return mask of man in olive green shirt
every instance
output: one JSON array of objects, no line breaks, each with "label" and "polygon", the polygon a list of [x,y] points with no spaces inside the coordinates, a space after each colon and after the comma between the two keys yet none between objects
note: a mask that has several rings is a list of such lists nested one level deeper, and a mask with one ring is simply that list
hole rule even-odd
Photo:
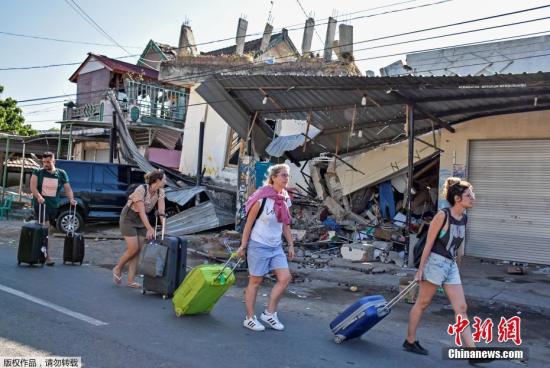
[{"label": "man in olive green shirt", "polygon": [[[50,233],[54,225],[59,205],[61,188],[64,188],[66,195],[69,199],[71,205],[76,206],[77,202],[75,201],[72,189],[69,183],[69,178],[64,170],[55,168],[55,158],[53,152],[45,152],[42,156],[43,169],[37,169],[33,171],[30,182],[30,187],[33,197],[33,204],[36,218],[40,219],[44,212],[40,216],[39,211],[40,205],[45,206],[46,217],[43,220],[48,227]],[[50,250],[47,253],[46,265],[51,266],[55,264],[50,257]]]}]

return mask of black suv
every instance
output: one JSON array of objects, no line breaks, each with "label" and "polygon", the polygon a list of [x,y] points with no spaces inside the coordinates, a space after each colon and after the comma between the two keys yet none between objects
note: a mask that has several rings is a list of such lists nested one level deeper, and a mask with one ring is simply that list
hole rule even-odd
[{"label": "black suv", "polygon": [[[56,167],[66,171],[77,202],[76,223],[77,231],[85,223],[96,221],[118,221],[122,210],[127,201],[127,190],[129,185],[144,182],[144,173],[138,168],[127,165],[81,161],[56,160]],[[56,220],[57,229],[62,232],[67,232],[67,227],[70,222],[69,211],[69,203],[67,197],[62,194],[60,205]]]}]

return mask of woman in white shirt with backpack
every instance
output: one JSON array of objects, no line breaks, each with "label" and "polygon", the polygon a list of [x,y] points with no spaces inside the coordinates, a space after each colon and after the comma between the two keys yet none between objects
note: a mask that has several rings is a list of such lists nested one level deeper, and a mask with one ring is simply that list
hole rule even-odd
[{"label": "woman in white shirt with backpack", "polygon": [[247,257],[249,272],[249,282],[245,292],[246,314],[243,326],[254,331],[264,331],[265,327],[255,316],[254,310],[257,294],[264,276],[271,271],[276,275],[277,281],[271,292],[268,305],[260,317],[261,321],[276,330],[283,330],[284,326],[278,318],[277,307],[280,300],[291,280],[287,259],[283,249],[282,235],[286,238],[288,245],[288,256],[291,260],[294,256],[294,247],[290,227],[291,220],[289,208],[291,204],[286,188],[289,180],[289,167],[285,163],[269,167],[267,184],[260,188],[248,199],[246,204],[247,220],[244,228],[241,245],[237,251],[238,256],[243,257],[247,252]]}]

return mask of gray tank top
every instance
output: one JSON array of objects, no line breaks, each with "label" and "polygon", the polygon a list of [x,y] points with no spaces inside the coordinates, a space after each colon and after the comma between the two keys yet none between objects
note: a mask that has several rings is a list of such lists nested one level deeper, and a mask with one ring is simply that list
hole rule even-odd
[{"label": "gray tank top", "polygon": [[467,221],[467,217],[464,213],[460,221],[455,219],[451,214],[450,209],[444,207],[443,211],[446,211],[448,227],[447,232],[443,229],[440,231],[436,239],[432,248],[432,252],[433,252],[449,259],[455,259],[457,254],[458,249],[462,243],[465,237],[465,228]]}]

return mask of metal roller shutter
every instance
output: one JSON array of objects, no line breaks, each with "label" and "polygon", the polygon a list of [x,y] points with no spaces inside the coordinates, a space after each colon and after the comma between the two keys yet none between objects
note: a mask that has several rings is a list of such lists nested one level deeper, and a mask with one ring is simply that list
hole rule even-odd
[{"label": "metal roller shutter", "polygon": [[543,264],[550,264],[550,140],[498,140],[493,141],[469,141],[469,156],[468,177],[474,187],[476,198],[475,207],[468,211],[468,220],[465,254],[478,257]]}]

